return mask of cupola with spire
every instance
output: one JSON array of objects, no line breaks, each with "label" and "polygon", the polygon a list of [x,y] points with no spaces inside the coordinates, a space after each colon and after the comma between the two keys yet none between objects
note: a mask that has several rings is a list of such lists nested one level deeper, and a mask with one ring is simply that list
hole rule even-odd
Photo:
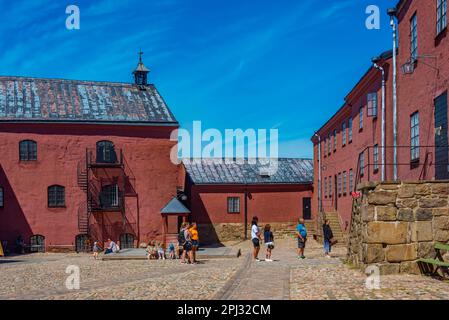
[{"label": "cupola with spire", "polygon": [[136,68],[133,72],[135,84],[141,86],[145,86],[148,84],[147,80],[147,76],[150,71],[147,67],[143,64],[142,59],[143,52],[141,50],[139,53],[139,62]]}]

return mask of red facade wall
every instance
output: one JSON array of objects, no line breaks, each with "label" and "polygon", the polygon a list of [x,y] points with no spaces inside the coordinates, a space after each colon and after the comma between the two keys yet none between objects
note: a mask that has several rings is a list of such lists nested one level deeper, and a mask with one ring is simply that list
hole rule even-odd
[{"label": "red facade wall", "polygon": [[[97,140],[109,140],[114,143],[116,150],[122,149],[128,165],[136,178],[135,188],[139,197],[126,197],[126,218],[134,227],[135,236],[143,240],[161,235],[162,229],[162,219],[160,211],[176,193],[178,182],[178,167],[170,161],[170,151],[176,142],[168,140],[170,133],[175,127],[89,125],[85,124],[2,124],[0,132],[0,184],[4,189],[4,207],[0,209],[0,240],[13,244],[20,233],[28,243],[30,235],[45,235],[46,246],[73,246],[76,235],[80,234],[78,227],[78,209],[86,204],[86,193],[79,187],[77,169],[80,162],[86,162],[86,148],[95,148]],[[61,185],[65,187],[66,208],[49,208],[47,204],[47,188],[51,185]],[[19,141],[29,139],[36,141],[38,146],[37,161],[19,162]],[[122,221],[121,212],[95,213],[95,222],[111,224]],[[108,175],[115,175],[112,170]]]},{"label": "red facade wall", "polygon": [[[438,36],[436,27],[437,13],[437,1],[409,1],[403,1],[399,8],[398,17],[399,24],[398,33],[399,40],[398,71],[398,144],[404,146],[410,146],[410,115],[419,110],[420,130],[420,162],[423,164],[415,168],[410,168],[410,152],[409,147],[398,151],[398,163],[404,165],[399,165],[398,169],[399,179],[416,180],[423,179],[430,180],[434,178],[435,168],[433,164],[435,160],[434,153],[435,140],[434,121],[434,100],[448,90],[449,62],[449,39],[447,39],[447,29]],[[410,74],[403,74],[400,69],[410,58],[410,20],[415,13],[417,15],[418,27],[418,59],[414,72]],[[423,176],[423,166],[427,154],[428,158],[427,174]]]},{"label": "red facade wall", "polygon": [[[382,94],[382,81],[381,72],[376,69],[371,68],[349,94],[346,98],[345,104],[317,133],[321,138],[321,144],[318,143],[318,137],[312,139],[314,146],[314,183],[316,187],[313,198],[313,207],[317,212],[319,207],[318,198],[318,183],[320,166],[318,159],[318,148],[321,147],[321,178],[322,183],[321,192],[323,212],[338,212],[343,231],[347,231],[351,217],[352,203],[350,184],[350,170],[353,170],[353,187],[355,186],[357,177],[358,157],[364,150],[365,156],[365,165],[363,181],[368,179],[368,174],[371,180],[381,180],[381,168],[376,172],[373,165],[373,150],[365,148],[379,144],[379,165],[381,161],[380,145],[382,145],[381,134],[381,122],[382,112],[381,108]],[[392,128],[391,123],[392,119],[391,104],[391,58],[381,63],[386,73],[386,110],[385,114],[386,128],[386,145],[392,144]],[[377,102],[378,113],[377,117],[368,117],[367,98],[368,93],[377,93]],[[363,106],[363,129],[359,129],[360,125],[360,110]],[[352,141],[349,140],[349,121],[352,117]],[[334,151],[334,142],[333,133],[337,129],[337,146]],[[387,164],[392,156],[391,149],[386,149]],[[338,177],[341,173],[341,192],[338,192]],[[387,167],[386,173],[387,179],[392,176],[392,171]],[[326,142],[329,147],[329,136],[331,140],[331,152],[328,147],[324,147]],[[346,190],[344,187],[343,176],[346,171]],[[346,144],[343,146],[343,135],[346,135]],[[346,131],[342,130],[343,123],[346,123]],[[333,181],[329,192],[329,179]],[[327,190],[325,195],[325,181]]]},{"label": "red facade wall", "polygon": [[[398,11],[398,30],[399,48],[397,56],[397,154],[398,179],[410,181],[435,179],[435,133],[434,108],[435,99],[448,90],[449,62],[449,42],[446,29],[437,35],[437,1],[404,0],[399,2]],[[346,99],[346,105],[335,114],[318,132],[324,138],[336,128],[338,143],[337,151],[330,156],[322,157],[323,179],[353,167],[355,175],[359,154],[368,146],[372,147],[376,143],[381,144],[380,135],[380,111],[377,120],[366,118],[366,107],[364,110],[365,114],[363,131],[358,132],[359,120],[358,114],[360,105],[364,105],[364,98],[369,91],[377,90],[380,109],[380,73],[371,69],[354,88]],[[392,65],[391,58],[388,62],[388,74],[386,96],[386,180],[393,180],[393,139],[392,96]],[[335,196],[335,180],[334,178],[332,196],[326,198],[322,191],[324,212],[337,211],[342,218],[343,228],[350,219],[352,200],[349,195]],[[410,21],[415,14],[417,15],[418,45],[418,57],[413,74],[402,73],[402,66],[409,61],[411,56]],[[410,148],[411,144],[411,115],[417,111],[419,112],[419,133],[420,155],[419,163],[412,165]],[[351,116],[353,117],[353,143],[345,147],[341,147],[341,122]],[[314,183],[318,187],[318,171],[320,167],[318,160],[318,139],[313,137],[314,147]],[[380,180],[380,172],[376,175],[370,166],[370,176],[365,175],[362,180]],[[314,192],[314,207],[318,209],[318,193]],[[369,164],[373,165],[372,149]],[[365,166],[368,161],[365,154]],[[373,76],[373,72],[377,72],[377,76]],[[447,135],[447,131],[442,132]]]},{"label": "red facade wall", "polygon": [[[203,185],[192,185],[190,189],[192,220],[200,224],[235,223],[244,223],[245,197],[245,189],[248,193],[247,208],[248,224],[253,216],[257,216],[261,222],[277,222],[282,223],[295,222],[303,213],[303,198],[307,197],[312,198],[312,185],[297,185],[287,186],[271,185],[243,186],[239,185],[231,186],[221,185],[217,186]],[[227,202],[228,197],[240,197],[240,213],[228,213]]]}]

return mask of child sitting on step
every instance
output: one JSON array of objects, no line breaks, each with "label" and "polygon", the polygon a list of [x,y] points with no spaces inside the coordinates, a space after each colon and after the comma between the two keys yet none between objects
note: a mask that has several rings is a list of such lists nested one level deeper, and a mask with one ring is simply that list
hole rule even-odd
[{"label": "child sitting on step", "polygon": [[165,246],[161,243],[160,242],[157,244],[157,248],[158,258],[161,259],[165,260],[166,259],[165,254]]}]

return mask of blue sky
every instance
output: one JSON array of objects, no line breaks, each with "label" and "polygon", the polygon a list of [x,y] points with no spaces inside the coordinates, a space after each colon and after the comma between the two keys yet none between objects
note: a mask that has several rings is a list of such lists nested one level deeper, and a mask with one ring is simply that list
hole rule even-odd
[{"label": "blue sky", "polygon": [[[270,0],[156,0],[134,1],[117,0],[81,1],[20,1],[0,0],[0,75],[9,75],[131,82],[131,72],[137,64],[137,53],[141,47],[144,52],[144,62],[151,69],[150,82],[155,84],[183,127],[190,129],[194,120],[201,120],[203,129],[215,128],[220,130],[242,128],[266,129],[275,128],[279,130],[279,155],[286,157],[312,157],[311,135],[342,105],[345,96],[368,68],[372,57],[391,47],[391,36],[386,9],[395,5],[397,0],[361,0]],[[65,7],[71,4],[79,5],[81,13],[81,29],[68,31],[65,27]],[[365,25],[365,8],[371,4],[379,5],[381,14],[381,30],[366,30]]]}]

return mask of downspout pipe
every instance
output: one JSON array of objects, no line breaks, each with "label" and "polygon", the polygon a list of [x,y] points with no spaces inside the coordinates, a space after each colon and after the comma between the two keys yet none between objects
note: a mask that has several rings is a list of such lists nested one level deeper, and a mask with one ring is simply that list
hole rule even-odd
[{"label": "downspout pipe", "polygon": [[247,240],[248,240],[248,189],[247,191],[248,184],[245,184],[244,195],[244,239]]},{"label": "downspout pipe", "polygon": [[319,134],[315,132],[314,136],[318,138],[318,183],[318,211],[321,212],[322,212],[322,195],[321,168],[322,168],[321,161],[321,138]]},{"label": "downspout pipe", "polygon": [[390,8],[387,12],[390,17],[390,24],[392,29],[393,39],[393,175],[394,181],[398,181],[398,174],[397,161],[398,157],[397,152],[397,53],[397,29],[395,19],[397,15],[397,8]]},{"label": "downspout pipe", "polygon": [[382,113],[381,120],[381,156],[382,160],[381,167],[381,180],[384,181],[386,180],[386,165],[385,167],[386,161],[386,154],[385,150],[386,144],[386,113],[385,115],[386,109],[386,88],[385,69],[378,64],[381,58],[377,57],[372,59],[373,65],[377,70],[381,71],[382,77],[382,104],[381,108]]}]

